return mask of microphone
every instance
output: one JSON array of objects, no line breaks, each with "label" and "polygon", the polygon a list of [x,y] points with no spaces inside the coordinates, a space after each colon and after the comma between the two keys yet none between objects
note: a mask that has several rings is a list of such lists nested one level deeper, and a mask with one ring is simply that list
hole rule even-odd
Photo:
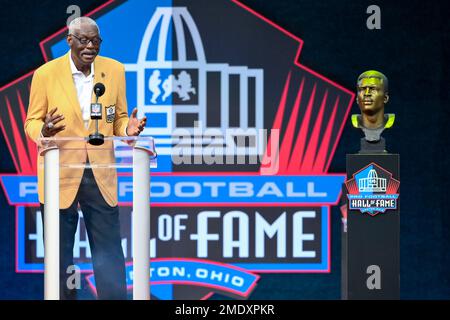
[{"label": "microphone", "polygon": [[100,83],[96,83],[93,90],[94,90],[95,95],[96,93],[97,98],[103,95],[105,91],[105,87],[104,84],[99,82]]},{"label": "microphone", "polygon": [[98,146],[98,145],[102,145],[104,142],[104,135],[98,132],[98,120],[103,118],[102,117],[102,104],[98,102],[99,97],[100,97],[104,94],[105,90],[105,88],[104,84],[100,83],[96,83],[94,86],[93,90],[96,96],[96,101],[95,103],[91,103],[90,111],[90,115],[92,120],[95,120],[95,125],[96,129],[95,133],[89,135],[89,139],[88,141],[90,144]]}]

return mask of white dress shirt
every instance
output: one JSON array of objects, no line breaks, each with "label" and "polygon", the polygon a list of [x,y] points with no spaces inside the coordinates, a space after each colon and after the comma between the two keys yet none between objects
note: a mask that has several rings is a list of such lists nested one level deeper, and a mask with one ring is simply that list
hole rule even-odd
[{"label": "white dress shirt", "polygon": [[[69,56],[70,64],[72,75],[76,89],[77,93],[78,100],[81,108],[82,116],[84,124],[87,129],[89,125],[90,115],[90,110],[91,100],[93,92],[94,80],[94,63],[91,64],[91,70],[89,75],[85,76],[83,72],[79,71],[76,67],[73,61],[71,56],[71,52],[69,50]],[[127,132],[127,128],[125,128],[124,133],[125,136],[128,136]]]},{"label": "white dress shirt", "polygon": [[94,63],[91,64],[91,68],[89,76],[85,76],[83,72],[79,71],[76,67],[69,51],[69,56],[70,64],[72,75],[76,89],[77,93],[78,100],[81,108],[82,117],[86,128],[88,128],[90,117],[90,108],[93,91],[94,79]]}]

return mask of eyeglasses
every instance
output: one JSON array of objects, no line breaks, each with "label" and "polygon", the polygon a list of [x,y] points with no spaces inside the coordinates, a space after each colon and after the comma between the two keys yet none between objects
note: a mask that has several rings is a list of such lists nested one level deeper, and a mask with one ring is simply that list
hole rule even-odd
[{"label": "eyeglasses", "polygon": [[102,43],[102,39],[98,37],[96,37],[92,39],[84,38],[80,38],[72,34],[68,34],[68,36],[72,36],[76,38],[80,43],[80,44],[84,45],[88,45],[89,42],[91,42],[94,46],[98,46]]}]

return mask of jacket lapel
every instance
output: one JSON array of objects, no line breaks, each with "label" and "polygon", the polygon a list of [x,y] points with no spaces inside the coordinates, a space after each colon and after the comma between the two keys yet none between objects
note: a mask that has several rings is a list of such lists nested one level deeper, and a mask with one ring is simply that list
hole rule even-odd
[{"label": "jacket lapel", "polygon": [[64,92],[70,103],[73,109],[73,111],[76,116],[77,121],[84,127],[81,111],[81,108],[77,96],[75,85],[74,83],[70,66],[69,57],[70,51],[61,60],[61,70],[60,77],[58,78],[60,82]]}]

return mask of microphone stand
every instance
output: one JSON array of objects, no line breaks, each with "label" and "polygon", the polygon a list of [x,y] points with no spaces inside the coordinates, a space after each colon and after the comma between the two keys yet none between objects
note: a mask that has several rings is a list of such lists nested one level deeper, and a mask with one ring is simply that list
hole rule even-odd
[{"label": "microphone stand", "polygon": [[[104,142],[104,135],[100,133],[99,132],[98,123],[98,119],[101,119],[102,106],[100,104],[100,114],[99,118],[97,115],[95,118],[95,133],[89,135],[89,139],[88,142],[92,145],[99,146],[97,145],[102,145]],[[96,103],[94,104],[98,105],[98,100],[99,96],[98,96],[97,92],[95,92],[96,96]]]}]

